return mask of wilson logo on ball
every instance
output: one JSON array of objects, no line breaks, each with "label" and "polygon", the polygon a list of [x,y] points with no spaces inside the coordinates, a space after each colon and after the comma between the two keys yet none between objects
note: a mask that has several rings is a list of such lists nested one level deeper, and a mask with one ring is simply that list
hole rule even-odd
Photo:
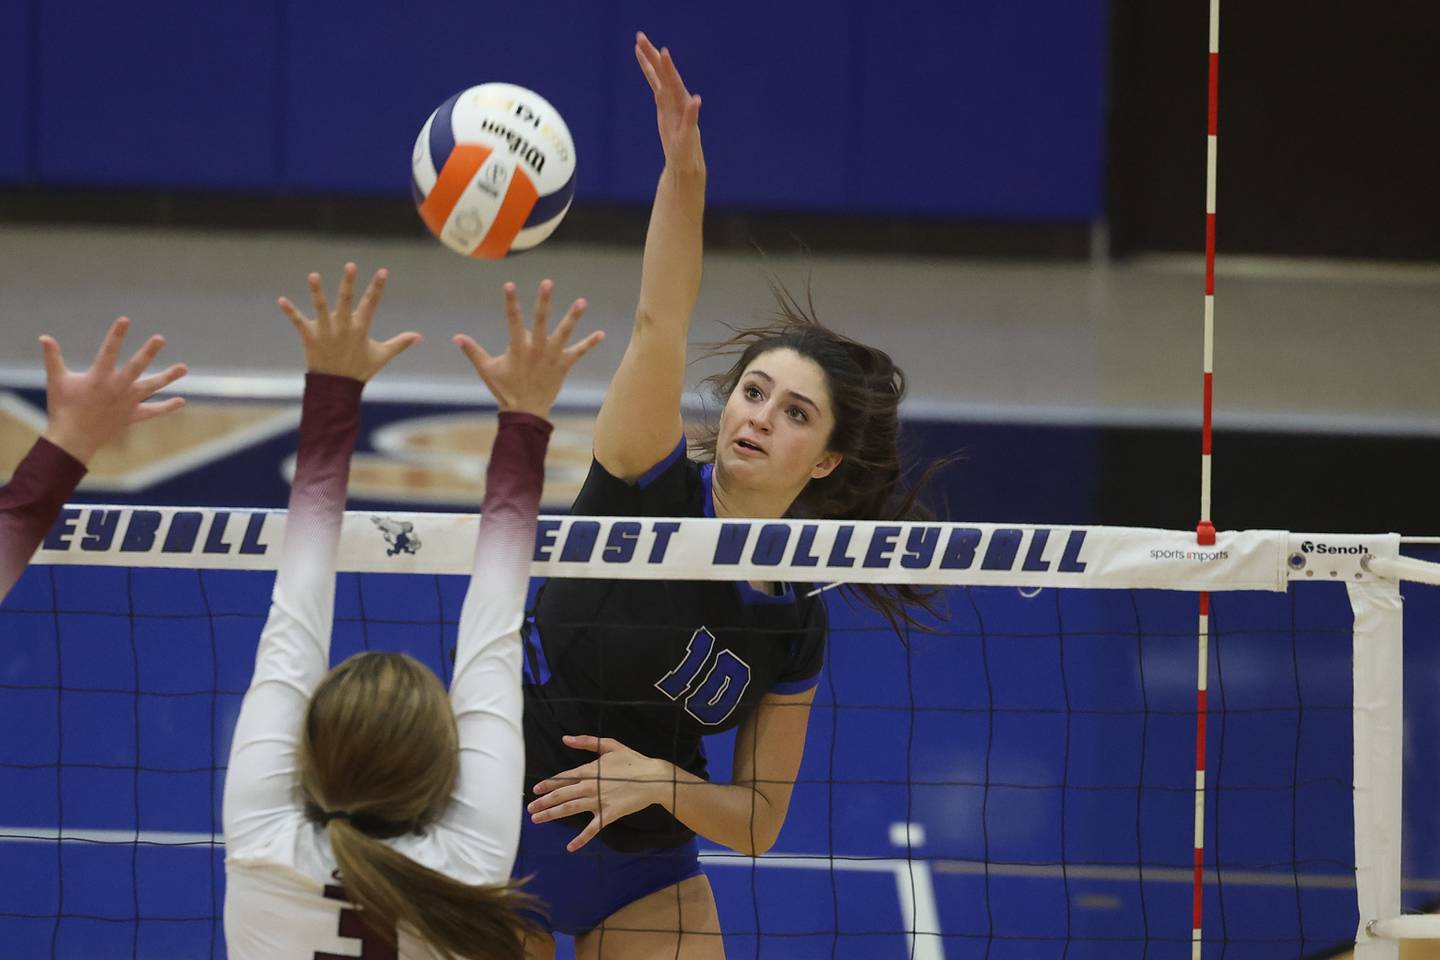
[{"label": "wilson logo on ball", "polygon": [[553,107],[535,92],[511,84],[491,83],[469,88],[451,97],[433,112],[420,131],[412,156],[412,187],[419,214],[431,232],[449,248],[465,256],[492,259],[536,246],[550,235],[568,211],[574,192],[575,150],[567,126]]}]

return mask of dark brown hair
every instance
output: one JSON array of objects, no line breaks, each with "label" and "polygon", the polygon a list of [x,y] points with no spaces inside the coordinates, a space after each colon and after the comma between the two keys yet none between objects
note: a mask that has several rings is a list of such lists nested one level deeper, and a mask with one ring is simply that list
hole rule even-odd
[{"label": "dark brown hair", "polygon": [[468,885],[422,865],[381,841],[425,828],[443,813],[458,774],[458,736],[448,693],[432,671],[406,654],[372,652],[355,655],[332,670],[315,690],[307,710],[299,752],[300,785],[309,818],[325,824],[346,894],[361,910],[359,914],[377,935],[392,943],[401,922],[447,960],[524,960],[524,937],[532,926],[516,909],[536,903],[513,885]]},{"label": "dark brown hair", "polygon": [[[751,364],[759,357],[774,350],[789,349],[814,362],[824,373],[835,420],[825,449],[842,455],[840,464],[827,476],[810,480],[789,509],[792,516],[819,519],[917,521],[935,520],[934,514],[919,501],[918,494],[948,459],[932,463],[914,485],[905,485],[901,466],[899,408],[906,390],[904,374],[887,353],[829,329],[818,321],[808,283],[803,305],[774,277],[769,279],[776,303],[775,316],[764,325],[736,330],[731,338],[711,346],[705,357],[736,356],[729,368],[702,381],[722,407]],[[884,617],[902,638],[906,627],[924,627],[919,611],[935,616],[938,591],[909,585],[852,584],[841,588]],[[693,442],[700,460],[714,462],[719,428],[712,424]]]}]

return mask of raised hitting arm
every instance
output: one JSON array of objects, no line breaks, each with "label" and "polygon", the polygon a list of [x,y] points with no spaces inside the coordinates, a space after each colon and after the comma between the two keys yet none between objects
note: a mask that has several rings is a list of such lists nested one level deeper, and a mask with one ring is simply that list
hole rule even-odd
[{"label": "raised hitting arm", "polygon": [[699,295],[703,254],[702,231],[705,197],[706,171],[698,124],[701,99],[688,92],[667,49],[657,50],[643,34],[638,34],[635,53],[653,93],[665,164],[656,191],[645,244],[639,301],[629,344],[597,417],[594,441],[595,458],[611,475],[634,481],[672,451],[683,433],[681,409],[689,323]]}]

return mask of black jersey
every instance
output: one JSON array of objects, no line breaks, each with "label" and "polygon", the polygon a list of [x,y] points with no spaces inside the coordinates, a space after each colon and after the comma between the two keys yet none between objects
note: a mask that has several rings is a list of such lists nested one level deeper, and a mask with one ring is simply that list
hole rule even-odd
[{"label": "black jersey", "polygon": [[[565,748],[562,734],[611,737],[642,754],[667,760],[699,777],[708,778],[702,736],[731,729],[744,721],[767,692],[800,693],[816,686],[822,666],[827,622],[823,599],[807,596],[809,585],[786,584],[774,595],[742,582],[551,579],[540,590],[528,630],[525,699],[526,797],[536,782],[595,759],[595,754]],[[616,478],[595,461],[573,507],[573,513],[596,516],[713,516],[711,465],[689,461],[683,440],[673,453],[632,485]],[[625,850],[679,845],[693,834],[657,804],[608,826],[598,836],[613,848]],[[591,815],[570,818],[579,831]]]}]

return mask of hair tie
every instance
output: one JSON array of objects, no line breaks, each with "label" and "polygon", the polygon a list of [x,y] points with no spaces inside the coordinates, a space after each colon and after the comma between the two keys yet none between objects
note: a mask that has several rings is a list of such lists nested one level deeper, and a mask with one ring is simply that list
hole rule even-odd
[{"label": "hair tie", "polygon": [[322,825],[327,825],[331,820],[338,819],[342,819],[348,822],[352,822],[352,814],[348,811],[325,811],[321,810],[319,815],[319,819]]}]

